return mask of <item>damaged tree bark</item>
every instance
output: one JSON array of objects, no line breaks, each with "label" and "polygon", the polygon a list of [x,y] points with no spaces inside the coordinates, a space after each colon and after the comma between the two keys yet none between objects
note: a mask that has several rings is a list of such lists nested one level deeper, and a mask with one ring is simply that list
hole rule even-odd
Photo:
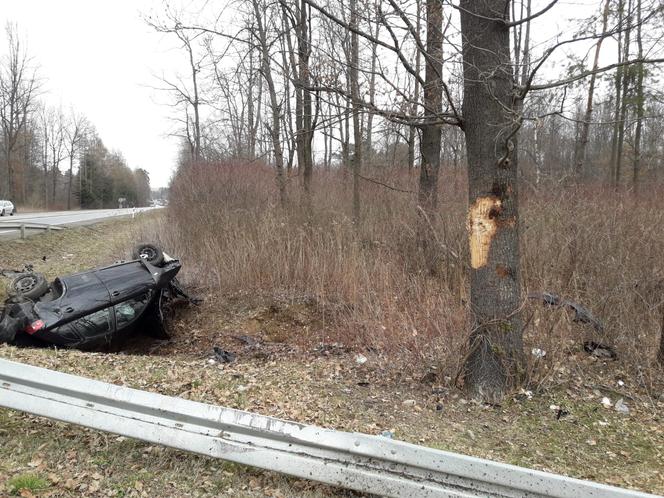
[{"label": "damaged tree bark", "polygon": [[468,224],[471,258],[471,309],[473,325],[470,341],[470,350],[465,367],[465,384],[472,394],[491,402],[498,402],[509,389],[519,382],[523,369],[522,323],[518,313],[520,304],[516,134],[521,122],[517,112],[509,44],[509,28],[506,23],[509,10],[509,0],[486,0],[482,2],[462,0],[459,7],[463,40],[464,86],[463,119],[469,170],[469,205]]}]

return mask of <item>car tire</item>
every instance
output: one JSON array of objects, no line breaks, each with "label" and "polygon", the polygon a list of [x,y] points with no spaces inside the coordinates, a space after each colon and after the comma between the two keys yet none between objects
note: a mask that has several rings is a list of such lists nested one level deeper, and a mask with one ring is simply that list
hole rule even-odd
[{"label": "car tire", "polygon": [[150,264],[155,266],[159,266],[163,263],[164,259],[164,255],[161,249],[153,244],[146,243],[142,243],[135,246],[131,256],[135,259],[139,259],[143,258]]},{"label": "car tire", "polygon": [[0,213],[0,217],[3,217],[5,214],[4,208]]},{"label": "car tire", "polygon": [[10,294],[17,296],[21,296],[33,300],[37,299],[44,295],[49,290],[49,285],[44,275],[40,273],[25,273],[12,280],[9,287]]}]

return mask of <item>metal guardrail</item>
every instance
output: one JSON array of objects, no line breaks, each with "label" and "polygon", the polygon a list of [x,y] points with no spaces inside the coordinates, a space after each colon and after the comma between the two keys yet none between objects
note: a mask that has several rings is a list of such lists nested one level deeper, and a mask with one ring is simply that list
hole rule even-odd
[{"label": "metal guardrail", "polygon": [[8,229],[9,230],[20,230],[20,238],[25,240],[26,236],[26,230],[44,230],[48,233],[52,230],[63,230],[64,227],[54,225],[44,224],[26,223],[4,222],[0,222],[0,230]]},{"label": "metal guardrail", "polygon": [[0,406],[22,411],[167,446],[359,491],[393,497],[542,497],[575,498],[589,497],[622,498],[653,497],[642,493],[419,446],[382,437],[324,429],[246,412],[128,388],[0,359]]}]

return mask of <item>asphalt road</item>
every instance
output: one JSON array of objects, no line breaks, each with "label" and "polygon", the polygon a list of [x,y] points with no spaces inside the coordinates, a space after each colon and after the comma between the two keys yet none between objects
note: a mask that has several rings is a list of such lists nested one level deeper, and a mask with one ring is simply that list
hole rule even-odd
[{"label": "asphalt road", "polygon": [[[126,209],[104,209],[69,211],[56,211],[36,213],[20,213],[13,216],[8,216],[0,217],[0,240],[16,238],[20,237],[20,229],[14,226],[21,223],[57,226],[71,226],[91,224],[111,218],[117,217],[132,216],[138,213],[156,208],[128,208]],[[30,235],[37,231],[31,230],[27,230]]]}]

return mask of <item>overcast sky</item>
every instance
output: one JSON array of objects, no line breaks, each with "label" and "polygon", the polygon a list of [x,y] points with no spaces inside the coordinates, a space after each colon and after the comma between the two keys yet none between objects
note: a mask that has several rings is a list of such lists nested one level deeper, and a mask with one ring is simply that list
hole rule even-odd
[{"label": "overcast sky", "polygon": [[155,32],[141,20],[141,13],[147,13],[161,5],[161,0],[122,0],[104,1],[78,0],[22,0],[13,2],[3,1],[0,11],[1,38],[0,53],[6,53],[4,27],[8,21],[17,23],[21,38],[27,40],[28,53],[33,56],[44,82],[43,100],[52,105],[62,105],[64,112],[71,107],[84,114],[95,125],[100,136],[108,148],[122,152],[131,168],[143,167],[149,171],[153,187],[166,186],[174,166],[177,153],[177,139],[168,136],[174,125],[168,120],[169,108],[163,104],[168,98],[151,88],[158,85],[157,76],[181,67],[183,54],[174,48],[173,40]]}]

